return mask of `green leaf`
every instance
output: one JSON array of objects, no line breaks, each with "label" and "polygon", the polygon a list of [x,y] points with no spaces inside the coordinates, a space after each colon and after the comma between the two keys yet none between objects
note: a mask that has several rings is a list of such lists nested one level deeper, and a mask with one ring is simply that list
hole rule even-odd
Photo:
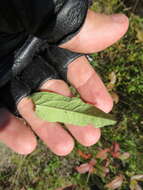
[{"label": "green leaf", "polygon": [[50,122],[59,122],[81,126],[85,126],[91,124],[95,126],[97,128],[102,127],[108,125],[112,125],[116,123],[116,122],[110,114],[107,114],[100,110],[89,104],[84,103],[80,98],[74,97],[72,98],[49,92],[37,92],[39,93],[34,93],[31,97],[35,105],[35,109],[36,113],[41,119],[46,120]]}]

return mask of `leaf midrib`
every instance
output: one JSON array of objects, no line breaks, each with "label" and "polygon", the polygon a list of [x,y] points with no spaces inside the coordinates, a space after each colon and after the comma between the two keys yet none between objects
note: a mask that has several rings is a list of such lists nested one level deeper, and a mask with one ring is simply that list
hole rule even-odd
[{"label": "leaf midrib", "polygon": [[[114,119],[110,118],[106,118],[103,116],[97,116],[86,113],[83,113],[82,111],[82,113],[69,110],[65,109],[61,108],[63,109],[59,108],[57,108],[52,106],[38,105],[37,103],[36,107],[42,107],[46,108],[50,109],[48,108],[53,109],[67,111],[72,113],[76,113],[80,115],[84,115],[87,116],[88,114],[88,117],[93,117],[100,118],[98,117],[105,119],[106,120],[110,120],[114,121]],[[101,121],[101,123],[102,123],[102,122]]]}]

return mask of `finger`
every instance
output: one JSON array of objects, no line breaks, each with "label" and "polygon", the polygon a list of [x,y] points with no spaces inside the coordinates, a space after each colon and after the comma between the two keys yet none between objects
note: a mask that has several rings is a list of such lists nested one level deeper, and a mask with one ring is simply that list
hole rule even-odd
[{"label": "finger", "polygon": [[[17,107],[19,112],[26,120],[31,126],[32,128],[35,132],[47,145],[55,154],[60,155],[65,155],[69,153],[73,149],[74,143],[74,142],[71,136],[57,123],[53,123],[45,122],[37,117],[34,111],[32,102],[27,98],[23,98],[28,96],[33,91],[38,88],[42,86],[45,81],[49,81],[54,78],[56,81],[60,81],[55,79],[59,78],[58,74],[54,68],[45,61],[43,57],[39,56],[35,56],[32,62],[22,71],[21,75],[17,76],[12,82],[12,94],[15,101],[18,106]],[[65,88],[66,84],[65,85],[59,85],[59,90],[61,86],[62,90],[63,89]]]},{"label": "finger", "polygon": [[[74,146],[74,143],[72,138],[71,137],[59,124],[55,123],[46,122],[38,118],[35,114],[33,110],[33,106],[30,100],[24,98],[18,106],[18,109],[25,119],[29,122],[33,129],[37,134],[47,145],[51,150],[53,152],[58,155],[62,155],[60,156],[66,155],[70,153]],[[67,96],[71,96],[71,93],[67,85],[62,81],[58,81],[50,80],[52,81],[47,81],[41,88],[43,91],[48,90]],[[91,146],[91,141],[90,138],[84,138],[84,136],[88,136],[86,129],[80,136],[80,128],[79,126],[75,126],[77,129],[75,136],[75,137],[81,144],[85,145],[90,144]],[[95,144],[99,138],[99,133],[101,132],[97,129],[92,129],[91,131],[94,137],[93,139],[92,137],[92,144]],[[79,129],[79,135],[77,135],[76,134],[78,134],[78,129]],[[89,140],[90,142],[86,142]],[[91,134],[90,132],[89,135]]]},{"label": "finger", "polygon": [[68,65],[68,69],[67,76],[69,82],[77,89],[80,94],[82,99],[83,99],[87,102],[92,104],[105,112],[110,112],[113,106],[113,101],[104,84],[98,75],[93,68],[88,62],[87,58],[84,56],[82,56],[75,60],[71,63]]},{"label": "finger", "polygon": [[[98,75],[89,63],[85,56],[82,56],[75,60],[71,63],[68,66],[68,68],[67,77],[70,82],[77,90],[80,94],[81,98],[85,101],[92,104],[105,112],[110,112],[113,106],[113,102],[112,99],[105,86]],[[77,127],[73,125],[69,125],[66,125],[68,129],[79,142],[85,146],[90,146],[96,143],[99,139],[101,135],[101,130],[90,125],[85,127]]]},{"label": "finger", "polygon": [[64,44],[63,43],[60,47],[68,49],[72,51],[84,53],[89,53],[98,52],[112,45],[113,44],[123,36],[126,32],[128,28],[129,24],[128,18],[125,15],[121,14],[108,15],[97,13],[93,11],[89,10],[84,24],[79,33],[70,40]]},{"label": "finger", "polygon": [[36,145],[36,139],[33,133],[28,126],[26,126],[23,121],[19,119],[14,116],[7,110],[3,108],[0,108],[0,141],[6,145],[14,151],[20,154],[28,154],[32,152],[35,149]]},{"label": "finger", "polygon": [[[74,142],[72,138],[68,133],[67,131],[63,129],[61,125],[58,123],[53,123],[41,120],[41,119],[37,117],[34,111],[33,106],[33,105],[30,99],[26,98],[23,98],[18,105],[18,109],[21,114],[31,126],[34,131],[44,142],[49,148],[52,152],[60,156],[64,156],[70,153],[72,150],[74,146]],[[63,81],[57,80],[50,80],[44,84],[41,88],[44,91],[48,89],[48,90],[63,94],[67,96],[70,96],[71,94],[69,90],[67,85]]]},{"label": "finger", "polygon": [[97,143],[99,140],[101,136],[101,130],[99,128],[95,128],[95,127],[91,125],[80,127],[82,126],[77,126],[69,124],[66,124],[67,129],[69,130],[71,134],[76,138],[79,143],[87,147],[91,146]]},{"label": "finger", "polygon": [[[78,142],[85,146],[90,146],[96,143],[99,139],[101,135],[100,129],[94,128],[92,125],[81,127],[74,125],[69,125],[65,124],[67,128],[72,134]],[[67,84],[62,81],[59,82],[61,83],[56,82],[55,84],[51,81],[52,82],[48,82],[43,85],[42,90],[45,89],[47,89],[62,95],[67,96],[72,96],[70,90],[67,85],[66,86],[64,85]],[[64,86],[65,86],[64,88],[58,86],[61,86],[60,83]]]}]

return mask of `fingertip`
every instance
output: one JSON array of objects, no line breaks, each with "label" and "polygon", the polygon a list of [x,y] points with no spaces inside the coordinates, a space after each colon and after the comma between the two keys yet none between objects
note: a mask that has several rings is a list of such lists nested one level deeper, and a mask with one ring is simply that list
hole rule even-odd
[{"label": "fingertip", "polygon": [[25,142],[21,142],[20,145],[21,146],[18,146],[16,150],[13,150],[19,154],[23,155],[27,155],[31,153],[36,149],[37,143],[36,137],[33,135],[33,137],[31,136],[28,140],[27,138]]},{"label": "fingertip", "polygon": [[109,113],[112,109],[114,104],[113,101],[112,97],[108,94],[107,93],[104,97],[106,98],[104,99],[99,99],[101,98],[97,99],[96,100],[96,104],[93,105],[106,113]]},{"label": "fingertip", "polygon": [[[84,23],[79,33],[75,36],[69,41],[59,47],[62,47],[76,52],[85,53],[92,53],[99,52],[105,49],[113,44],[123,37],[126,32],[127,32],[129,25],[129,20],[127,16],[123,14],[105,15],[106,14],[96,13],[92,10],[88,10],[88,14],[87,15]],[[80,43],[82,42],[87,42],[85,43]]]},{"label": "fingertip", "polygon": [[[13,115],[7,110],[1,110],[0,121],[0,141],[3,143],[15,152],[25,155],[30,153],[35,149],[37,144],[36,139],[33,132],[31,130],[25,123],[23,120],[24,119],[17,118]],[[2,120],[1,118],[6,118]]]},{"label": "fingertip", "polygon": [[53,147],[51,151],[57,155],[60,156],[68,156],[66,155],[70,154],[74,147],[74,141],[71,137],[66,143],[63,141],[60,142],[55,145],[54,148]]},{"label": "fingertip", "polygon": [[81,142],[81,144],[85,146],[85,147],[89,147],[97,143],[99,140],[101,136],[101,130],[98,128],[94,128],[94,130],[88,130],[88,132],[86,133],[84,133],[83,138]]},{"label": "fingertip", "polygon": [[109,17],[111,17],[112,21],[118,24],[124,24],[125,27],[126,25],[125,29],[127,29],[129,25],[129,18],[124,14],[113,14]]},{"label": "fingertip", "polygon": [[101,136],[101,130],[98,128],[93,127],[92,125],[84,126],[80,127],[82,126],[78,126],[66,124],[66,125],[68,129],[71,133],[76,139],[79,143],[87,147],[91,146],[97,143],[99,140]]},{"label": "fingertip", "polygon": [[112,32],[114,39],[113,37],[113,42],[111,41],[113,43],[114,43],[124,36],[128,30],[129,26],[129,21],[128,17],[124,14],[114,14],[110,16],[112,22],[113,21],[116,25],[115,29],[116,33],[113,32],[114,30],[113,26],[111,29],[112,29],[111,33]]}]

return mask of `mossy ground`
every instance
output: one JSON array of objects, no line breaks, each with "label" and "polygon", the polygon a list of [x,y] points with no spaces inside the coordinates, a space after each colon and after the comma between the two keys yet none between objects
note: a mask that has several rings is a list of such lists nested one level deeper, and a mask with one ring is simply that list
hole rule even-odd
[{"label": "mossy ground", "polygon": [[[101,76],[106,85],[109,87],[110,81],[109,75],[113,73],[116,78],[116,82],[110,88],[110,92],[117,94],[119,97],[119,102],[114,107],[112,112],[116,116],[118,123],[114,126],[105,127],[102,131],[102,138],[97,144],[89,148],[85,148],[77,143],[73,152],[68,156],[62,158],[54,155],[39,140],[39,147],[33,153],[28,156],[20,156],[11,152],[1,154],[1,160],[6,160],[6,162],[1,162],[0,173],[0,190],[55,190],[60,187],[64,187],[72,184],[76,185],[76,190],[89,190],[94,189],[105,190],[105,184],[109,183],[115,177],[119,175],[124,175],[124,181],[119,190],[126,190],[130,189],[130,177],[139,174],[143,174],[143,16],[142,18],[136,15],[119,0],[99,0],[94,2],[93,9],[99,12],[113,13],[116,12],[123,12],[129,16],[130,20],[130,27],[128,32],[125,37],[113,46],[100,53],[92,55],[93,61],[91,63]],[[117,142],[120,146],[122,153],[126,152],[130,153],[129,159],[123,160],[109,156],[109,172],[106,177],[102,175],[102,166],[104,165],[104,161],[98,159],[93,174],[80,174],[76,172],[75,167],[86,162],[77,152],[79,149],[86,153],[90,153],[94,159],[99,149],[104,149],[110,147],[114,142]]]}]

